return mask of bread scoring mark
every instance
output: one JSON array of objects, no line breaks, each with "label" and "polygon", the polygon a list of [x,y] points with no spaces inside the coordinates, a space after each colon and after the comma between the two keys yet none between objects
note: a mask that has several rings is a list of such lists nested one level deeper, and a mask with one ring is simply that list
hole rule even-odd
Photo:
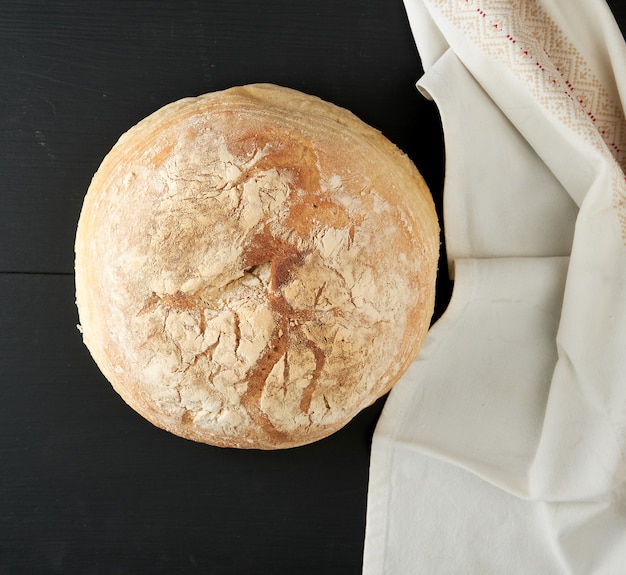
[{"label": "bread scoring mark", "polygon": [[[277,396],[269,387],[281,387],[292,386],[297,384],[291,380],[290,367],[290,359],[299,347],[311,350],[315,358],[315,366],[299,403],[300,412],[307,414],[309,410],[312,396],[324,364],[324,351],[316,344],[307,338],[300,328],[304,322],[315,321],[318,312],[315,308],[303,310],[293,308],[283,294],[283,288],[300,275],[299,268],[303,266],[310,250],[303,250],[288,239],[275,236],[266,225],[259,234],[252,237],[243,252],[242,263],[250,269],[254,269],[259,265],[269,265],[270,276],[267,288],[267,296],[269,305],[278,320],[270,342],[264,354],[246,375],[248,389],[241,399],[242,404],[252,417],[262,422],[263,433],[276,440],[282,438],[286,432],[280,429],[272,414],[263,405],[263,397]],[[324,286],[319,286],[318,297],[323,290]],[[289,392],[283,389],[282,393],[285,395]]]},{"label": "bread scoring mark", "polygon": [[307,414],[310,412],[311,405],[313,394],[317,390],[320,377],[325,364],[325,355],[324,351],[321,347],[311,340],[307,338],[305,345],[313,354],[315,359],[315,367],[311,375],[310,381],[303,391],[299,406],[301,412]]},{"label": "bread scoring mark", "polygon": [[255,269],[263,265],[269,265],[269,286],[273,290],[277,289],[288,280],[291,268],[301,263],[305,253],[301,248],[285,238],[273,233],[269,224],[265,224],[261,230],[248,238],[242,249],[241,264],[244,269]]},{"label": "bread scoring mark", "polygon": [[[241,404],[252,418],[259,422],[261,429],[259,430],[265,439],[282,440],[287,434],[276,427],[268,415],[261,407],[261,397],[271,373],[281,360],[285,360],[288,345],[288,318],[280,316],[272,334],[270,342],[262,356],[258,359],[252,368],[246,373],[247,389],[241,398]],[[288,363],[284,361],[286,366],[283,371],[283,378],[288,372]]]}]

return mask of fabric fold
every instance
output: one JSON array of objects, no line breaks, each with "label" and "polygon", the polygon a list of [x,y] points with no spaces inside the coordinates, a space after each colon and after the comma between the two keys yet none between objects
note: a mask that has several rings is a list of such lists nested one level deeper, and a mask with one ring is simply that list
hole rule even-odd
[{"label": "fabric fold", "polygon": [[452,50],[448,49],[427,71],[417,84],[420,90],[434,100],[440,112],[445,137],[446,163],[444,205],[444,226],[447,252],[450,264],[461,258],[524,257],[565,256],[570,255],[578,209],[567,192],[514,126],[471,75]]},{"label": "fabric fold", "polygon": [[554,304],[561,298],[567,269],[567,258],[497,258],[491,259],[457,260],[455,289],[450,307],[440,322],[432,328],[432,333],[419,358],[413,365],[408,377],[419,384],[403,386],[390,397],[380,425],[392,430],[389,435],[394,441],[455,463],[520,496],[527,494],[527,472],[537,447],[550,380],[545,375],[556,359],[555,337],[559,318]]}]

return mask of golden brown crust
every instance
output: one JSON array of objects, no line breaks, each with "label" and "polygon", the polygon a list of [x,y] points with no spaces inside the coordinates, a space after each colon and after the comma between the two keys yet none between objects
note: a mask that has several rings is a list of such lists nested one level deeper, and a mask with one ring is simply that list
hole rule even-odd
[{"label": "golden brown crust", "polygon": [[125,401],[152,423],[182,437],[221,446],[272,449],[306,444],[331,434],[390,389],[417,354],[433,313],[439,230],[431,196],[416,168],[394,145],[349,112],[317,98],[274,85],[262,84],[235,88],[175,102],[149,116],[124,135],[105,158],[86,196],[76,236],[76,293],[84,340],[99,367]]}]

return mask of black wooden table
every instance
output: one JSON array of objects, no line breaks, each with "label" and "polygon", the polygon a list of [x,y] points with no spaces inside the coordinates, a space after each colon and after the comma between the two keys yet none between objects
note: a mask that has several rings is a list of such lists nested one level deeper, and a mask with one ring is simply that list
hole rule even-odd
[{"label": "black wooden table", "polygon": [[[348,108],[384,133],[411,156],[430,185],[439,207],[443,178],[443,141],[436,107],[418,94],[414,86],[422,71],[401,0],[189,0],[165,1],[117,0],[1,0],[0,15],[0,574],[128,574],[179,573],[303,575],[359,574],[361,570],[371,434],[384,401],[379,401],[336,435],[310,446],[279,452],[235,451],[191,443],[155,428],[126,407],[94,365],[75,326],[78,320],[74,303],[73,240],[83,197],[99,162],[124,130],[161,106],[182,97],[258,81],[278,83],[311,93]],[[444,309],[451,285],[442,275],[437,316]],[[626,22],[624,2],[611,2],[619,21]]]}]

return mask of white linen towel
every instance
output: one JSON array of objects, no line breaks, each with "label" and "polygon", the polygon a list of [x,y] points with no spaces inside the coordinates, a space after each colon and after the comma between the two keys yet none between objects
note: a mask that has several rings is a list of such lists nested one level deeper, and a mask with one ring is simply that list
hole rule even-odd
[{"label": "white linen towel", "polygon": [[373,438],[363,571],[365,575],[462,574],[626,574],[626,181],[623,170],[626,165],[626,44],[604,0],[404,0],[425,73],[417,87],[440,108],[445,139],[444,230],[450,270],[456,283],[449,308],[432,328],[416,362],[390,393]]}]

